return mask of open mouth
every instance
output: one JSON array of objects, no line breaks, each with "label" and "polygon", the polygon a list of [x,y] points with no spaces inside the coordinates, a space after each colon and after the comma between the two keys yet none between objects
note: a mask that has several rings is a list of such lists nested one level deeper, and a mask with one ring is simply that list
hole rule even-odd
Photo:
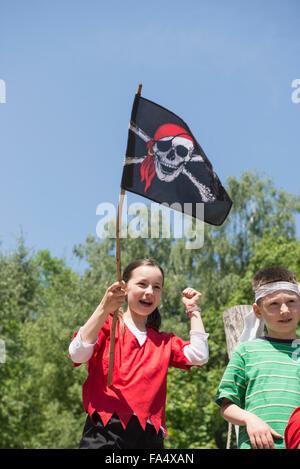
[{"label": "open mouth", "polygon": [[166,174],[167,175],[172,174],[177,168],[177,166],[168,165],[160,163],[161,168],[162,172]]},{"label": "open mouth", "polygon": [[278,321],[281,323],[288,323],[293,320],[291,319],[293,318],[288,318],[290,319],[280,320]]},{"label": "open mouth", "polygon": [[139,301],[142,305],[147,306],[151,306],[153,303],[151,301],[141,300]]}]

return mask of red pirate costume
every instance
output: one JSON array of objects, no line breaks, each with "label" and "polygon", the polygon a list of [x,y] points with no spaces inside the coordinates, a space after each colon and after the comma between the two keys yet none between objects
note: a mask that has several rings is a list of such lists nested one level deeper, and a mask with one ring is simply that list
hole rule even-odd
[{"label": "red pirate costume", "polygon": [[290,418],[284,434],[285,438],[285,443],[286,449],[297,449],[300,444],[300,407],[299,407],[295,409]]},{"label": "red pirate costume", "polygon": [[113,383],[112,387],[107,387],[110,339],[112,319],[112,313],[106,321],[99,333],[92,357],[88,361],[88,377],[83,386],[83,401],[84,409],[92,419],[95,411],[99,414],[105,427],[113,415],[117,415],[124,429],[134,413],[144,431],[149,418],[157,433],[161,427],[167,432],[165,422],[165,409],[167,386],[167,372],[169,366],[189,370],[191,365],[183,352],[183,348],[190,343],[178,337],[171,333],[159,332],[149,326],[147,330],[147,337],[142,347],[135,336],[124,323],[124,333],[122,333],[119,321],[117,323],[115,337],[115,350]]}]

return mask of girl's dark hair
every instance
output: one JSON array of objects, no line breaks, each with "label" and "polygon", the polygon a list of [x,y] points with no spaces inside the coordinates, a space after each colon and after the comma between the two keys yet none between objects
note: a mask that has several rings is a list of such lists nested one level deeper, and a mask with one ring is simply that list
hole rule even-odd
[{"label": "girl's dark hair", "polygon": [[[139,259],[132,262],[125,268],[123,273],[122,278],[125,282],[129,281],[131,277],[131,273],[137,268],[141,266],[150,266],[159,268],[162,274],[163,282],[164,284],[164,271],[158,263],[152,259],[146,258],[142,259]],[[161,323],[161,316],[158,308],[156,308],[147,318],[146,326],[159,330]]]}]

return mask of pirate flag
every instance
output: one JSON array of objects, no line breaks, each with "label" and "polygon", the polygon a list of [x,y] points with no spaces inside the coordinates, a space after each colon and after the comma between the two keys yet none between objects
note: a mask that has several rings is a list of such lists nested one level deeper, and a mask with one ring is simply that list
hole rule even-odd
[{"label": "pirate flag", "polygon": [[128,135],[128,140],[121,184],[122,188],[161,204],[165,203],[172,208],[189,214],[196,218],[199,213],[196,209],[197,203],[204,203],[204,221],[213,225],[221,225],[226,218],[232,206],[232,202],[224,189],[209,160],[184,121],[176,115],[163,107],[142,97],[137,92],[133,105]]}]

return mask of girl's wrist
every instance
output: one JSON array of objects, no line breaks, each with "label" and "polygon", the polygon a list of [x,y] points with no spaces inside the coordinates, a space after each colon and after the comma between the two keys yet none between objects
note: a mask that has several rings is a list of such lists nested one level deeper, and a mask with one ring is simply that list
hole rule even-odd
[{"label": "girl's wrist", "polygon": [[108,308],[101,302],[100,303],[96,309],[95,313],[100,317],[104,316],[103,317],[107,318],[112,311]]},{"label": "girl's wrist", "polygon": [[201,309],[200,307],[196,305],[193,305],[188,307],[187,306],[186,311],[187,313],[198,312],[199,312],[200,315],[201,313]]},{"label": "girl's wrist", "polygon": [[201,319],[201,308],[200,308],[196,305],[194,305],[187,308],[186,309],[186,313],[189,317],[192,322],[194,320],[192,319],[199,320]]}]

